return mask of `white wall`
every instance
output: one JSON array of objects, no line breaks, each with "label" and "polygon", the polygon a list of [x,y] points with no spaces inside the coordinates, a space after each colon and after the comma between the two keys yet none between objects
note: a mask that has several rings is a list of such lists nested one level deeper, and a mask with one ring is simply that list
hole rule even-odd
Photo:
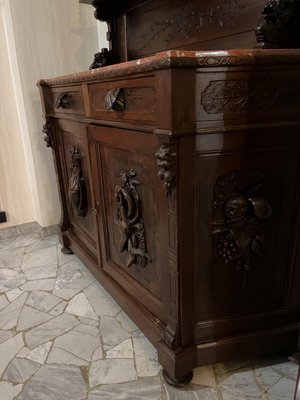
[{"label": "white wall", "polygon": [[[1,206],[3,210],[8,211],[10,217],[13,213],[16,217],[10,220],[8,224],[1,224],[0,229],[8,226],[35,220],[42,226],[48,226],[58,223],[60,218],[60,207],[51,151],[45,147],[42,130],[43,120],[38,89],[35,83],[41,78],[49,78],[77,71],[86,70],[93,60],[93,54],[99,49],[97,27],[97,23],[93,16],[93,8],[79,3],[75,0],[4,0],[2,12],[6,34],[0,38],[6,37],[7,47],[11,62],[9,67],[5,53],[5,43],[1,43],[0,56],[1,86],[6,81],[10,81],[10,99],[4,112],[5,117],[0,119],[1,143],[2,141],[2,132],[8,120],[19,120],[20,128],[13,126],[9,129],[14,131],[13,140],[11,134],[6,138],[4,148],[8,148],[18,141],[20,149],[18,153],[14,151],[10,157],[11,163],[17,165],[21,164],[23,168],[21,172],[8,168],[5,164],[6,160],[0,152],[0,164],[1,168],[0,179]],[[20,194],[21,189],[23,213],[19,213]],[[18,118],[9,116],[18,109]],[[13,180],[16,184],[13,191],[9,183]],[[15,99],[13,101],[13,90],[14,86]],[[12,78],[7,79],[10,73]],[[11,193],[10,199],[7,193]],[[21,186],[20,181],[24,182]]]}]

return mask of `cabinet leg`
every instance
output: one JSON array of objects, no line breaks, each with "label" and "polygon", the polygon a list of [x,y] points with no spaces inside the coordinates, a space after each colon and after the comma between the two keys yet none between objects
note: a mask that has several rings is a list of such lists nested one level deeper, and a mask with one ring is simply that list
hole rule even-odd
[{"label": "cabinet leg", "polygon": [[68,255],[74,254],[73,253],[73,251],[71,249],[66,247],[62,247],[61,250],[62,253]]},{"label": "cabinet leg", "polygon": [[183,387],[189,384],[193,377],[193,371],[190,372],[181,378],[179,379],[175,379],[171,378],[165,370],[163,370],[163,376],[165,380],[170,386],[175,387]]}]

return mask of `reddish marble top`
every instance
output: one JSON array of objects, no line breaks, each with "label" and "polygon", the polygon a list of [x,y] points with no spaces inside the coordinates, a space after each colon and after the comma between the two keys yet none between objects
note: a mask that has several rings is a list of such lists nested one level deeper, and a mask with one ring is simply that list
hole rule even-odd
[{"label": "reddish marble top", "polygon": [[49,86],[71,84],[124,76],[130,74],[155,71],[161,69],[176,68],[194,68],[251,65],[300,64],[300,49],[263,50],[259,49],[253,50],[208,51],[192,51],[170,50],[158,53],[152,56],[100,68],[49,79],[41,79],[38,84],[44,86]]}]

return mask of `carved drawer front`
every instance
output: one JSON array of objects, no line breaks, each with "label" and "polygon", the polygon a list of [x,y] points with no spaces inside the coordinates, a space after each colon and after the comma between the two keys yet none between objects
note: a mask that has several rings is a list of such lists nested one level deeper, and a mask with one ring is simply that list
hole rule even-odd
[{"label": "carved drawer front", "polygon": [[62,145],[60,148],[60,156],[63,169],[63,179],[64,183],[63,188],[64,192],[63,195],[67,204],[67,208],[69,232],[93,255],[97,257],[97,238],[93,196],[91,186],[91,180],[90,165],[86,129],[86,125],[75,122],[64,120],[60,120],[58,123],[60,139]]},{"label": "carved drawer front", "polygon": [[253,124],[263,122],[268,122],[270,123],[295,120],[295,116],[298,116],[300,104],[300,78],[298,69],[282,70],[278,71],[274,70],[251,71],[247,70],[242,72],[217,71],[213,73],[201,72],[197,73],[196,84],[196,119],[199,127],[218,126],[226,126],[248,124]]},{"label": "carved drawer front", "polygon": [[98,224],[100,229],[101,251],[103,270],[129,293],[154,314],[163,320],[166,314],[163,308],[167,303],[165,286],[167,277],[167,269],[160,266],[167,265],[166,252],[164,252],[164,224],[160,215],[161,201],[158,194],[161,183],[157,173],[155,154],[158,146],[156,137],[152,135],[143,133],[111,128],[88,127],[92,140],[92,168],[95,185],[95,196],[99,205]]},{"label": "carved drawer front", "polygon": [[156,121],[156,107],[154,81],[154,76],[133,79],[127,80],[116,80],[109,82],[107,82],[88,84],[88,94],[89,102],[88,107],[90,116],[111,120],[130,120],[147,121],[152,122]]},{"label": "carved drawer front", "polygon": [[84,106],[81,86],[72,86],[68,87],[50,88],[50,95],[52,108],[54,113],[63,113],[83,115],[85,114],[84,110]]},{"label": "carved drawer front", "polygon": [[[256,151],[249,141],[247,150],[236,149],[224,154],[197,154],[196,159],[197,170],[196,183],[197,198],[196,235],[197,306],[198,334],[198,341],[228,335],[234,332],[268,328],[272,322],[275,326],[294,320],[287,301],[288,279],[291,279],[293,267],[292,255],[293,251],[292,233],[295,229],[296,219],[295,201],[298,182],[299,155],[295,138],[290,136],[294,142],[284,148],[268,141],[265,135],[265,140]],[[269,151],[267,145],[275,147]],[[279,132],[269,132],[280,136]],[[280,138],[283,144],[285,135]]]}]

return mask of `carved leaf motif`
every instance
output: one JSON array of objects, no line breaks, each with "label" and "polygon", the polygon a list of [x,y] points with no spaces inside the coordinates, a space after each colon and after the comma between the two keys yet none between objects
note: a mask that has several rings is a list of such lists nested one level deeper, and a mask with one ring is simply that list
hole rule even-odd
[{"label": "carved leaf motif", "polygon": [[144,228],[144,224],[141,213],[141,203],[136,188],[139,183],[136,179],[136,172],[132,169],[129,171],[120,171],[121,184],[115,187],[115,197],[117,204],[116,216],[115,221],[121,234],[120,249],[120,253],[127,251],[128,255],[129,255],[127,264],[128,268],[135,264],[145,267],[152,260],[147,252],[146,245]]}]

